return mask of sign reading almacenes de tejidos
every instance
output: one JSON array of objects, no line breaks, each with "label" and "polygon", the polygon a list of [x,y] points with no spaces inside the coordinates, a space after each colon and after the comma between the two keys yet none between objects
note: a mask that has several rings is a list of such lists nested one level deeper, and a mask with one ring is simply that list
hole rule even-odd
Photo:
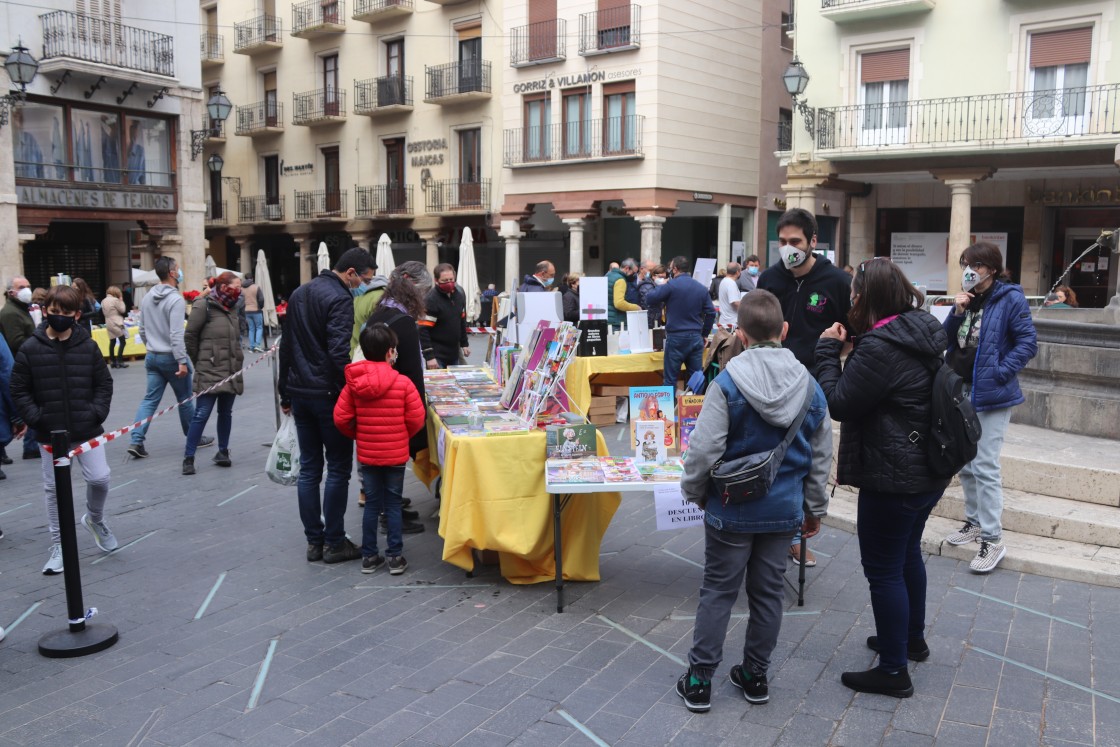
[{"label": "sign reading almacenes de tejidos", "polygon": [[39,206],[65,208],[135,211],[175,211],[174,197],[171,193],[139,192],[102,188],[84,189],[65,187],[44,187],[25,185],[17,185],[18,204],[22,206]]}]

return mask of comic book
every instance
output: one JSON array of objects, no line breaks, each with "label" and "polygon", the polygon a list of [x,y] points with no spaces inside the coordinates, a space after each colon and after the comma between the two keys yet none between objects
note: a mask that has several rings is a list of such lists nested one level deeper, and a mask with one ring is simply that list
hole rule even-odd
[{"label": "comic book", "polygon": [[680,435],[680,447],[682,455],[688,448],[689,439],[694,428],[703,404],[704,395],[681,395],[678,408],[678,420]]},{"label": "comic book", "polygon": [[629,399],[630,409],[630,433],[632,441],[636,438],[636,425],[638,421],[661,420],[664,424],[663,440],[666,451],[674,451],[678,449],[676,426],[676,405],[674,388],[665,386],[651,386],[649,387],[631,387]]},{"label": "comic book", "polygon": [[551,484],[596,483],[604,482],[604,473],[598,459],[547,459],[545,464],[546,472],[546,482]]},{"label": "comic book", "polygon": [[662,464],[650,463],[639,463],[637,467],[644,480],[648,482],[679,482],[683,476],[683,463],[679,457],[670,457]]},{"label": "comic book", "polygon": [[546,459],[571,459],[593,457],[597,455],[596,434],[596,426],[587,424],[564,424],[560,425],[550,425],[545,428],[546,440]]},{"label": "comic book", "polygon": [[635,423],[635,438],[634,445],[635,461],[639,463],[646,462],[660,463],[665,461],[667,457],[665,441],[665,423],[660,420],[640,420]]},{"label": "comic book", "polygon": [[599,462],[603,471],[605,482],[641,482],[642,478],[632,458],[620,457],[600,457]]}]

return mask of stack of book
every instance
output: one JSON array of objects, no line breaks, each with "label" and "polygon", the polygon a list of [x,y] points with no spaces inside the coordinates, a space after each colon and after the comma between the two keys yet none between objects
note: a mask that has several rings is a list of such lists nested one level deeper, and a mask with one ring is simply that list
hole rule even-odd
[{"label": "stack of book", "polygon": [[563,378],[569,364],[574,356],[581,332],[569,323],[562,323],[554,328],[548,321],[542,320],[526,342],[518,355],[508,378],[504,385],[501,400],[503,405],[516,412],[527,422],[536,423],[540,416],[555,410],[566,410],[568,405],[562,388]]},{"label": "stack of book", "polygon": [[428,404],[451,434],[476,436],[526,432],[530,426],[501,405],[500,401],[502,389],[494,383],[486,369],[470,366],[454,366],[447,369],[429,370],[424,373],[426,396]]}]

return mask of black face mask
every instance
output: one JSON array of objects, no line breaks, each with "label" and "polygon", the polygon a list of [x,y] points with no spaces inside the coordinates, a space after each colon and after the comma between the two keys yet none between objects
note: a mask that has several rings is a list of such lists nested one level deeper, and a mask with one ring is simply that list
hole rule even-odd
[{"label": "black face mask", "polygon": [[74,316],[54,314],[47,314],[47,322],[50,328],[58,333],[64,333],[72,328],[76,322]]}]

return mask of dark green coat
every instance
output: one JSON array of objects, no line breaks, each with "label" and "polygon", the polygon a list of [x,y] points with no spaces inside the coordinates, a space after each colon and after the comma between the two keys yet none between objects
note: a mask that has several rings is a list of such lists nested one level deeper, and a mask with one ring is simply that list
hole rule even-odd
[{"label": "dark green coat", "polygon": [[[184,340],[188,355],[194,366],[193,391],[198,393],[221,381],[242,368],[244,358],[239,339],[239,322],[236,312],[226,309],[215,300],[207,297],[195,301],[186,326]],[[212,394],[231,393],[238,395],[243,394],[243,377],[238,377],[213,390]]]}]

